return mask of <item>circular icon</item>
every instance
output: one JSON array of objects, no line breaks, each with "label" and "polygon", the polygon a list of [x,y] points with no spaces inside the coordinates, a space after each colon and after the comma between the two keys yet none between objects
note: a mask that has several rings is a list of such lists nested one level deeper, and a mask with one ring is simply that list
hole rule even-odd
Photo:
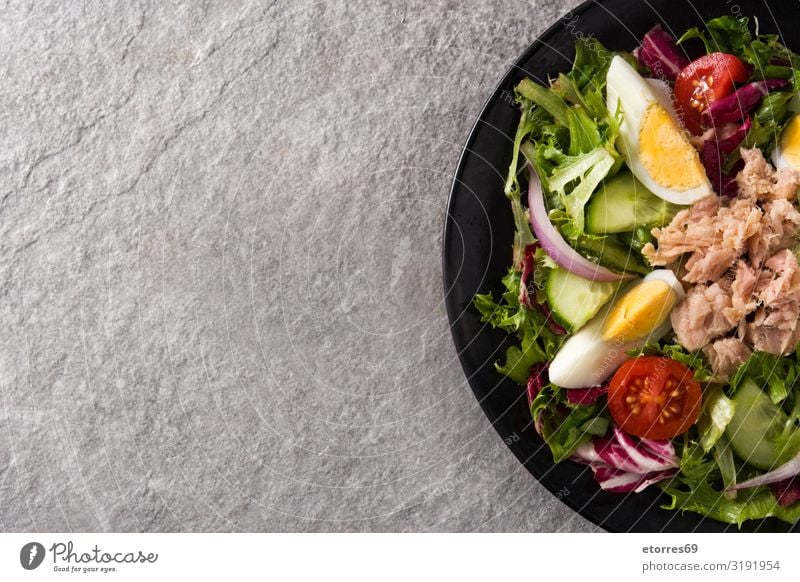
[{"label": "circular icon", "polygon": [[20,562],[23,568],[27,570],[32,570],[38,567],[44,559],[45,555],[45,549],[43,545],[37,542],[29,542],[23,546],[20,552]]}]

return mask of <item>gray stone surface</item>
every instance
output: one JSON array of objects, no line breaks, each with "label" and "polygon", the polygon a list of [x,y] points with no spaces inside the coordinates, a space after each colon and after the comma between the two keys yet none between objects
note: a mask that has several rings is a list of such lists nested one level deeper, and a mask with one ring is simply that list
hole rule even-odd
[{"label": "gray stone surface", "polygon": [[444,205],[459,152],[480,107],[506,67],[538,33],[575,3],[514,1],[304,2],[12,2],[4,4],[0,32],[4,55],[0,88],[0,297],[0,526],[1,530],[214,531],[430,531],[585,531],[595,529],[538,486],[505,448],[475,403],[455,358],[442,303],[440,250]]}]

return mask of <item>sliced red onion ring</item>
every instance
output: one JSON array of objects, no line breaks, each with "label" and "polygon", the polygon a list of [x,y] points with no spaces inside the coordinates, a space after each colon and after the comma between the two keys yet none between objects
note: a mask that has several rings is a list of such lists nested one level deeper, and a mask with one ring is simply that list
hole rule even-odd
[{"label": "sliced red onion ring", "polygon": [[645,489],[650,485],[672,477],[677,474],[678,469],[672,469],[642,474],[638,474],[615,469],[603,466],[604,467],[592,467],[594,474],[596,480],[602,489],[611,493],[639,493]]},{"label": "sliced red onion ring", "polygon": [[788,479],[797,475],[800,473],[800,454],[799,454],[783,465],[772,471],[747,480],[730,487],[728,490],[738,490],[751,488],[763,485],[767,485]]},{"label": "sliced red onion ring", "polygon": [[631,278],[631,276],[618,274],[589,260],[582,256],[569,245],[550,221],[545,205],[541,182],[535,170],[529,164],[529,188],[528,197],[530,220],[534,233],[543,249],[554,262],[575,275],[594,281],[607,282],[618,281]]}]

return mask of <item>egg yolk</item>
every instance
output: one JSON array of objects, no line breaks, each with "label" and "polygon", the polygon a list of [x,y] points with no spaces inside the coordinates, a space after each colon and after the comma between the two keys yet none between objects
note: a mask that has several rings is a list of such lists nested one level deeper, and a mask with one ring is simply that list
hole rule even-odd
[{"label": "egg yolk", "polygon": [[780,156],[794,168],[800,170],[800,115],[795,115],[785,129],[781,137],[780,146]]},{"label": "egg yolk", "polygon": [[619,299],[609,312],[603,326],[602,333],[602,339],[607,342],[614,341],[626,343],[644,337],[665,321],[676,302],[678,296],[667,282],[659,280],[643,281],[634,287]]},{"label": "egg yolk", "polygon": [[639,134],[639,157],[640,161],[653,180],[663,187],[678,191],[685,191],[702,185],[705,181],[705,174],[697,152],[670,114],[659,103],[652,103],[643,116]]}]

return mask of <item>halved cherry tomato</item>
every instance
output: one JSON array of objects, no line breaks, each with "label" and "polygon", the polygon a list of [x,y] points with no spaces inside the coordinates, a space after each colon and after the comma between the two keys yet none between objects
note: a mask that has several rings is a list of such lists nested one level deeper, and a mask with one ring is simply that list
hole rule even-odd
[{"label": "halved cherry tomato", "polygon": [[740,59],[733,55],[718,52],[708,54],[697,59],[689,64],[678,74],[675,84],[675,95],[677,103],[681,111],[684,123],[691,132],[697,134],[702,133],[701,114],[709,104],[730,94],[734,91],[734,84],[745,82],[749,76],[748,68]]},{"label": "halved cherry tomato", "polygon": [[701,387],[694,379],[692,371],[681,363],[666,357],[654,356],[643,356],[628,361],[619,368],[611,380],[608,395],[608,407],[615,422],[626,432],[639,437],[655,439],[667,439],[686,432],[696,421],[700,413],[702,401]]}]

